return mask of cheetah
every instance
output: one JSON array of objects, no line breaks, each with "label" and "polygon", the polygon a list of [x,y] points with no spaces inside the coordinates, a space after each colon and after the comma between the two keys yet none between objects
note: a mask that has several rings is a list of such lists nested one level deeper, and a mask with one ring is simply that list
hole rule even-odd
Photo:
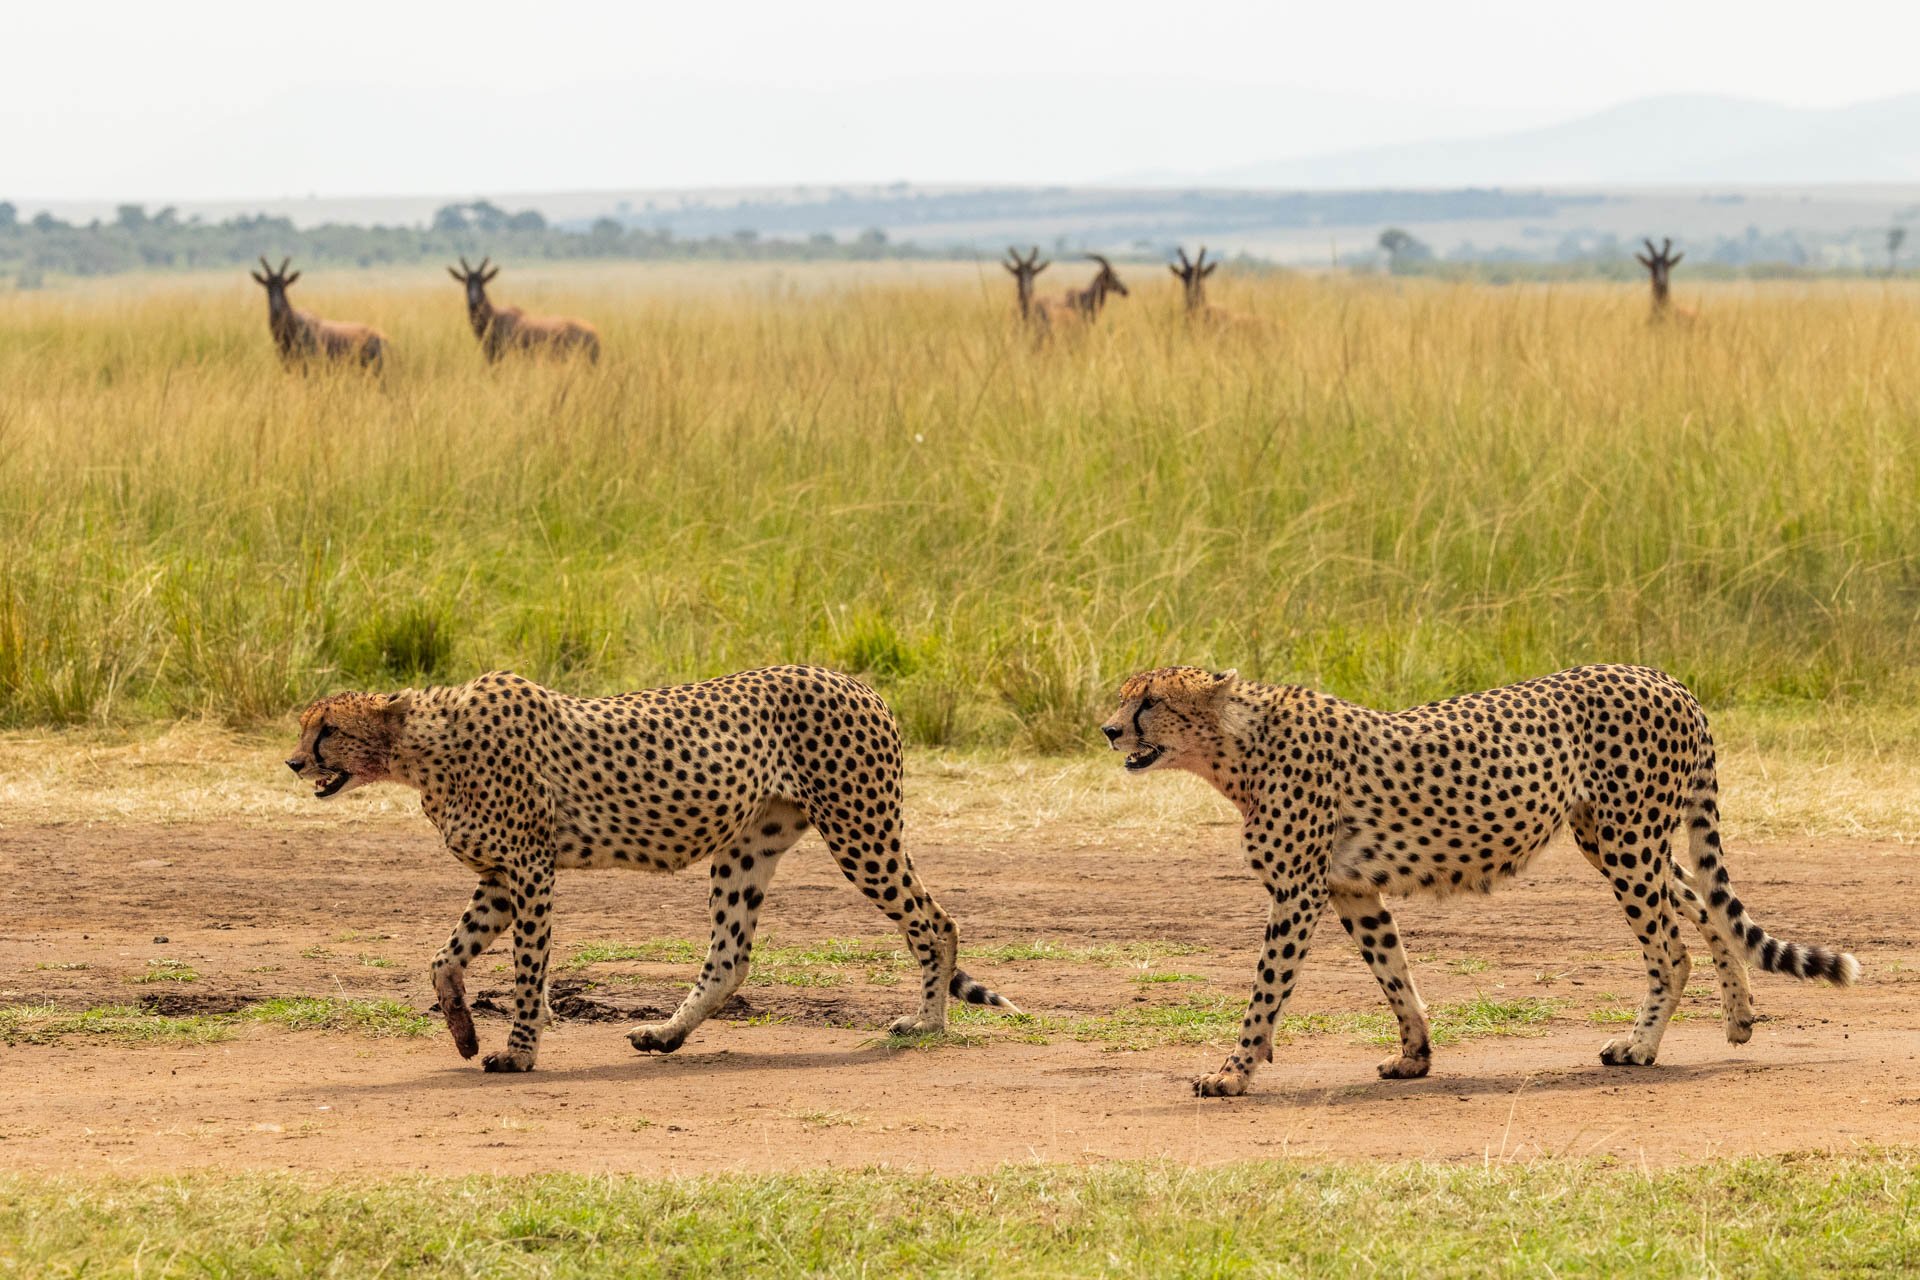
[{"label": "cheetah", "polygon": [[[1721,849],[1714,750],[1705,714],[1687,688],[1666,673],[1644,667],[1595,664],[1395,713],[1379,712],[1301,687],[1267,685],[1193,667],[1162,668],[1132,676],[1120,689],[1120,708],[1101,730],[1130,772],[1180,768],[1202,776],[1241,810],[1243,853],[1273,898],[1264,943],[1238,1044],[1218,1071],[1192,1082],[1201,1097],[1242,1095],[1259,1061],[1271,1061],[1274,1028],[1301,970],[1316,921],[1329,901],[1375,976],[1398,1022],[1399,1050],[1377,1068],[1384,1079],[1424,1077],[1432,1057],[1425,1013],[1383,894],[1486,892],[1523,871],[1560,826],[1567,825],[1585,859],[1609,881],[1639,941],[1650,984],[1630,1034],[1606,1042],[1599,1055],[1605,1064],[1650,1066],[1691,971],[1677,921],[1684,916],[1701,929],[1716,966],[1728,1041],[1745,1044],[1755,1021],[1744,966],[1850,986],[1860,971],[1852,955],[1775,939],[1753,922],[1732,890]],[[1689,830],[1684,861],[1675,861],[1671,841],[1683,822]]]},{"label": "cheetah", "polygon": [[463,1059],[480,1048],[465,995],[465,970],[510,925],[513,931],[514,1019],[505,1050],[482,1059],[487,1072],[531,1071],[549,1012],[546,996],[553,884],[557,868],[627,868],[669,873],[710,858],[710,947],[697,981],[670,1019],[634,1027],[628,1039],[639,1052],[673,1053],[746,979],[758,915],[780,857],[811,827],[818,830],[847,878],[896,923],[921,968],[920,1010],[891,1024],[896,1035],[942,1030],[947,997],[1018,1012],[1010,1002],[958,969],[956,928],[917,878],[901,842],[902,749],[897,724],[882,698],[854,678],[819,668],[783,666],[613,697],[577,699],[506,672],[492,672],[463,685],[384,694],[353,692],[324,697],[304,709],[298,748],[286,764],[324,800],[382,780],[413,786],[452,855],[479,875],[479,886],[429,972],[450,1032]]}]

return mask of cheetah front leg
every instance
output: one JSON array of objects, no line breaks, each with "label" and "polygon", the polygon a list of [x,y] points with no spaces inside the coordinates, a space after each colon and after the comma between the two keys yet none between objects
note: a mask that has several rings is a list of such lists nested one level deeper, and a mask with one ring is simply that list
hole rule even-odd
[{"label": "cheetah front leg", "polygon": [[1343,928],[1356,942],[1394,1012],[1399,1027],[1400,1053],[1381,1061],[1377,1072],[1386,1079],[1418,1078],[1427,1075],[1431,1060],[1431,1043],[1424,1005],[1417,993],[1394,921],[1377,892],[1346,892],[1336,890],[1330,895]]},{"label": "cheetah front leg", "polygon": [[1293,989],[1314,928],[1328,897],[1323,866],[1318,874],[1271,888],[1272,904],[1253,991],[1237,1045],[1217,1072],[1193,1080],[1194,1093],[1202,1097],[1236,1096],[1244,1094],[1258,1062],[1271,1060],[1274,1028]]},{"label": "cheetah front leg", "polygon": [[491,876],[482,879],[467,909],[463,913],[448,941],[435,956],[430,966],[430,975],[444,1018],[461,1057],[470,1059],[478,1053],[478,1039],[465,992],[465,973],[472,961],[480,957],[513,920],[512,902],[504,882]]},{"label": "cheetah front leg", "polygon": [[635,1050],[670,1054],[740,986],[747,976],[758,914],[781,856],[807,828],[798,808],[778,802],[767,806],[725,853],[715,856],[710,869],[710,917],[712,928],[708,955],[695,985],[668,1021],[635,1026],[628,1037]]},{"label": "cheetah front leg", "polygon": [[551,910],[554,870],[551,855],[543,852],[528,854],[508,871],[507,883],[513,911],[514,1021],[505,1051],[486,1055],[482,1065],[487,1072],[521,1072],[533,1070],[542,1029],[547,1017],[546,976],[551,938]]}]

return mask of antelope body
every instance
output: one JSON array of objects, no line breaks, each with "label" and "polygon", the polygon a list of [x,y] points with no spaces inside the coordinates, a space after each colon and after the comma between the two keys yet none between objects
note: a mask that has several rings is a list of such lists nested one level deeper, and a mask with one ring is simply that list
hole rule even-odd
[{"label": "antelope body", "polygon": [[1009,261],[1002,263],[1003,267],[1015,277],[1018,310],[1022,323],[1031,323],[1033,319],[1034,301],[1034,279],[1049,266],[1051,262],[1038,262],[1038,246],[1032,246],[1027,257],[1023,259],[1016,248],[1010,247],[1008,251]]},{"label": "antelope body", "polygon": [[470,266],[462,255],[459,268],[447,267],[450,275],[465,286],[470,323],[489,362],[496,362],[510,351],[543,352],[564,355],[579,349],[597,364],[600,352],[600,338],[593,325],[573,317],[528,315],[521,307],[495,307],[486,296],[486,285],[499,275],[500,268],[487,269],[491,258],[484,258],[478,269]]},{"label": "antelope body", "polygon": [[260,259],[262,271],[250,271],[250,276],[268,291],[270,330],[284,364],[298,365],[316,356],[330,361],[353,360],[376,371],[382,367],[389,340],[379,330],[361,323],[326,320],[291,306],[286,290],[303,274],[299,271],[287,272],[291,259],[286,257],[276,271],[262,255]]},{"label": "antelope body", "polygon": [[1110,292],[1126,298],[1130,294],[1105,257],[1088,253],[1087,258],[1099,264],[1099,270],[1086,288],[1069,290],[1058,298],[1044,299],[1034,304],[1032,314],[1042,338],[1057,328],[1084,324],[1091,325],[1098,317]]},{"label": "antelope body", "polygon": [[1698,308],[1674,306],[1670,298],[1670,271],[1684,258],[1684,253],[1672,254],[1672,239],[1666,238],[1658,250],[1648,238],[1643,241],[1646,251],[1635,255],[1637,260],[1649,271],[1652,294],[1652,309],[1648,322],[1655,323],[1671,318],[1682,323],[1691,323],[1698,318]]}]

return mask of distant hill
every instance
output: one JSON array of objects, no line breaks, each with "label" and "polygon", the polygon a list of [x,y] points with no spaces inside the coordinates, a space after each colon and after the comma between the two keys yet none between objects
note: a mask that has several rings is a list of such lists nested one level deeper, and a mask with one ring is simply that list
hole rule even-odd
[{"label": "distant hill", "polygon": [[1627,186],[1733,184],[1778,186],[1920,182],[1920,98],[1919,94],[1831,109],[1805,109],[1727,97],[1689,95],[1643,98],[1555,126],[1502,134],[1349,150],[1194,175],[1194,181],[1241,186],[1296,188],[1456,187],[1482,185],[1541,185],[1586,188]]}]

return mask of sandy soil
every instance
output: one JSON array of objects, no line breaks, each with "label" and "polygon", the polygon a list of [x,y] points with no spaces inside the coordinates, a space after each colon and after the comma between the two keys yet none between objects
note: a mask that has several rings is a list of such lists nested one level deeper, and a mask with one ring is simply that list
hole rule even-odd
[{"label": "sandy soil", "polygon": [[[1158,1156],[1205,1162],[1279,1154],[1470,1159],[1602,1154],[1657,1163],[1728,1154],[1920,1142],[1920,951],[1912,852],[1897,845],[1826,843],[1735,848],[1735,884],[1757,918],[1781,936],[1841,944],[1860,956],[1864,985],[1844,992],[1756,974],[1760,1026],[1747,1047],[1725,1044],[1702,946],[1693,989],[1654,1069],[1604,1069],[1595,1054],[1614,1030],[1591,1015],[1640,994],[1639,957],[1611,895],[1568,846],[1555,847],[1524,880],[1494,897],[1396,907],[1429,1004],[1486,994],[1561,1001],[1544,1035],[1473,1040],[1440,1050],[1428,1080],[1388,1083],[1373,1077],[1381,1049],[1344,1033],[1305,1035],[1284,1046],[1245,1099],[1196,1101],[1186,1082],[1223,1056],[1206,1044],[1128,1050],[1056,1036],[1037,1044],[990,1030],[970,1044],[892,1051],[877,1030],[911,1003],[911,984],[878,985],[860,964],[829,974],[836,986],[755,985],[673,1057],[636,1056],[619,1023],[642,1008],[671,1008],[694,966],[622,962],[566,971],[572,1016],[546,1035],[539,1070],[525,1077],[486,1076],[441,1037],[398,1040],[257,1028],[205,1047],[123,1046],[84,1037],[0,1047],[0,1167],[101,1172],[245,1167],[329,1170],[694,1172],[836,1165],[968,1170],[1033,1159],[1075,1161]],[[422,823],[338,829],[241,825],[14,827],[0,831],[0,1005],[45,1000],[67,1008],[148,1000],[177,1011],[217,1011],[269,995],[388,997],[428,1009],[425,964],[464,904],[471,885]],[[1205,950],[1159,963],[1204,981],[1147,985],[1125,964],[970,960],[972,971],[1031,1012],[1084,1017],[1205,992],[1243,996],[1265,912],[1260,890],[1239,867],[1230,828],[1212,825],[1144,843],[928,843],[915,857],[969,944],[1179,941]],[[571,872],[560,881],[557,957],[580,942],[703,937],[704,877]],[[812,841],[790,854],[770,897],[763,928],[781,945],[888,934]],[[1384,1006],[1353,948],[1328,920],[1291,1011],[1371,1011]],[[190,964],[200,981],[135,983],[161,957]],[[472,988],[505,994],[493,954],[480,962]],[[483,1047],[504,1040],[504,1019],[481,1018]]]}]

